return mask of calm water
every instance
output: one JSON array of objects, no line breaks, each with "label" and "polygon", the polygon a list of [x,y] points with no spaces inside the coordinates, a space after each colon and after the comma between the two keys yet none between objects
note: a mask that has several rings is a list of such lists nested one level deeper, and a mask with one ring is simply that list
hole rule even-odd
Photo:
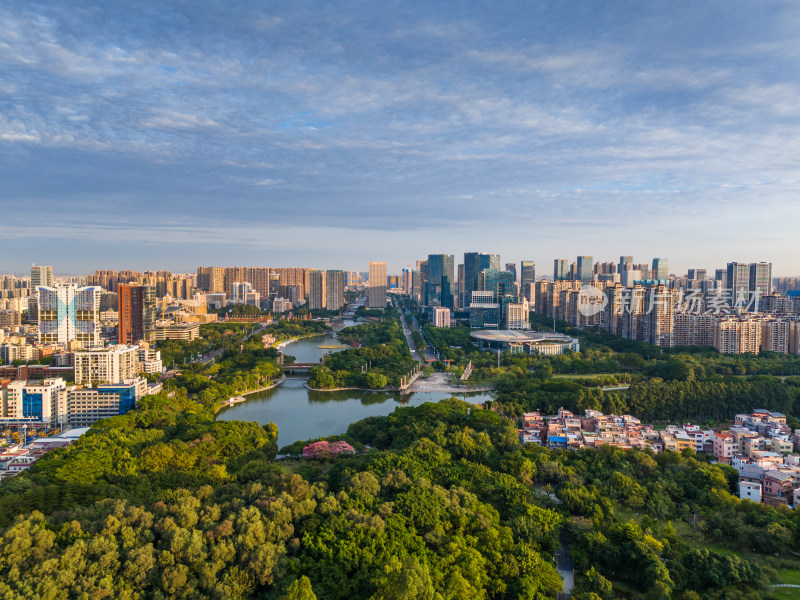
[{"label": "calm water", "polygon": [[[345,433],[349,424],[369,416],[386,416],[399,406],[416,406],[426,402],[434,402],[453,396],[449,393],[423,392],[402,396],[398,393],[358,391],[324,392],[312,392],[303,386],[304,380],[288,379],[276,388],[247,396],[247,401],[219,412],[217,419],[253,421],[263,424],[274,422],[279,428],[279,447],[297,441]],[[332,351],[318,348],[318,346],[339,343],[329,334],[301,340],[283,347],[284,352],[295,357],[297,362],[304,363],[318,362],[323,354]],[[467,402],[480,403],[492,399],[492,395],[485,393],[456,394]]]},{"label": "calm water", "polygon": [[[369,416],[386,416],[399,406],[415,406],[428,402],[434,402],[454,396],[448,393],[421,392],[401,397],[398,393],[357,391],[323,392],[313,392],[303,386],[304,380],[288,379],[276,388],[247,396],[247,401],[219,412],[217,419],[255,421],[261,424],[273,422],[279,427],[279,447],[297,441],[345,433],[349,424]],[[493,399],[488,393],[455,394],[460,398],[472,403],[478,403]]]}]

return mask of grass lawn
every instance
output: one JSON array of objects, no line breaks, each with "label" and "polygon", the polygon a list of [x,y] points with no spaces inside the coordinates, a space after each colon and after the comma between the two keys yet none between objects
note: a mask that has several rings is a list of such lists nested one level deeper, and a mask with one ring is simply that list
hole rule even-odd
[{"label": "grass lawn", "polygon": [[587,374],[553,374],[552,377],[555,378],[580,379],[590,379],[603,376],[621,376],[623,373],[589,373]]},{"label": "grass lawn", "polygon": [[[779,580],[775,583],[795,584],[800,586],[800,569],[778,569]],[[796,594],[800,595],[800,590],[794,590]]]},{"label": "grass lawn", "polygon": [[798,588],[769,588],[764,600],[797,600],[799,591]]}]

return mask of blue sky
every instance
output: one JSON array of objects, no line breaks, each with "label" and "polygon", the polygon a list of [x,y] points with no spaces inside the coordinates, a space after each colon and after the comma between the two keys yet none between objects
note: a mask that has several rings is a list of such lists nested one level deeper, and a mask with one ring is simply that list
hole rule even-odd
[{"label": "blue sky", "polygon": [[388,260],[390,273],[432,252],[499,251],[504,261],[536,260],[539,272],[551,272],[553,258],[590,254],[599,259],[669,257],[672,272],[723,266],[728,260],[771,260],[778,275],[800,275],[795,239],[800,209],[800,7],[795,2],[224,2],[10,2],[0,4],[0,271],[23,271],[32,262],[51,264],[62,274],[106,268],[193,270],[198,264],[300,266],[365,270],[369,260]]}]

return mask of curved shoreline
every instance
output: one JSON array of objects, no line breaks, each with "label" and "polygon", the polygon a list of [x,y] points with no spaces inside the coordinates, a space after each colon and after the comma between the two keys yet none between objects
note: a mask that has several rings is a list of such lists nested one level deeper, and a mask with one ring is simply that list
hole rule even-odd
[{"label": "curved shoreline", "polygon": [[310,391],[319,392],[354,391],[379,392],[408,394],[421,393],[451,393],[455,394],[464,393],[484,393],[493,391],[495,388],[479,388],[475,389],[465,388],[450,388],[428,389],[421,390],[393,388],[383,387],[385,388],[376,388],[344,387],[324,389],[316,388],[311,387],[306,380],[302,385]]},{"label": "curved shoreline", "polygon": [[[254,394],[260,392],[268,390],[273,389],[284,382],[286,378],[282,376],[282,378],[267,386],[253,390],[248,391],[240,393],[240,397],[246,400],[246,396]],[[214,411],[215,415],[219,413],[222,409],[230,408],[238,404],[242,403],[241,401],[234,403],[224,403],[216,408]]]}]

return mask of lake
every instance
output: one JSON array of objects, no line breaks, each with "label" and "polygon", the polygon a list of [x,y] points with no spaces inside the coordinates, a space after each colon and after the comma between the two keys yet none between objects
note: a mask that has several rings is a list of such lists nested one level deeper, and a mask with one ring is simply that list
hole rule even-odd
[{"label": "lake", "polygon": [[[261,424],[274,422],[279,428],[278,446],[283,446],[297,441],[345,433],[349,424],[370,416],[386,416],[399,406],[415,406],[428,402],[436,402],[454,395],[468,402],[479,403],[493,399],[491,394],[478,392],[468,393],[420,392],[402,396],[397,392],[360,391],[314,392],[305,388],[303,379],[287,379],[275,388],[246,396],[247,401],[224,409],[219,412],[217,418],[223,420],[255,421]],[[320,349],[318,345],[331,345],[339,342],[330,335],[323,335],[300,340],[284,347],[284,352],[295,357],[296,362],[307,363],[318,362],[323,354],[332,350]]]}]

